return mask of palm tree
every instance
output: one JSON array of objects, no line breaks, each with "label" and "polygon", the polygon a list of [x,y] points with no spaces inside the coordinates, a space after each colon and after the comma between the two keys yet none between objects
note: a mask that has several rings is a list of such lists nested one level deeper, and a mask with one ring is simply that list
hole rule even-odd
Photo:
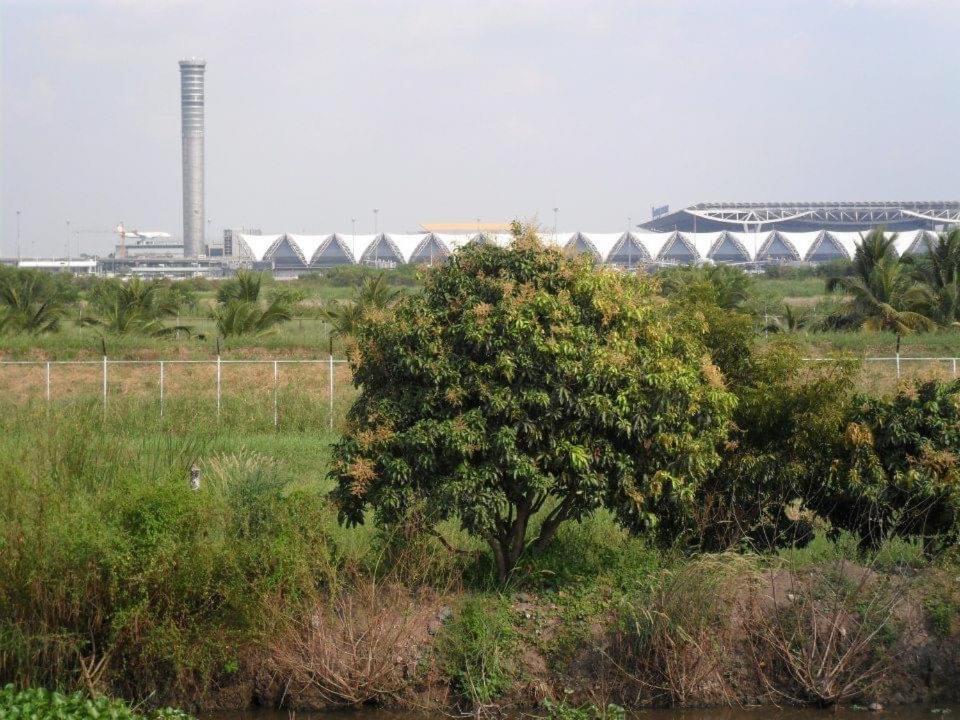
[{"label": "palm tree", "polygon": [[936,324],[921,311],[929,302],[929,292],[911,279],[897,255],[894,246],[897,235],[886,236],[881,228],[868,233],[857,247],[853,263],[853,272],[851,276],[828,278],[827,291],[842,289],[850,298],[844,309],[844,314],[849,323],[867,330],[890,330],[901,334],[932,329]]},{"label": "palm tree", "polygon": [[914,277],[928,288],[931,295],[929,312],[941,325],[955,325],[960,323],[960,228],[956,228],[948,232],[940,234],[935,241],[926,237],[927,255],[918,258],[910,257],[905,260],[914,266]]},{"label": "palm tree", "polygon": [[213,315],[219,334],[223,337],[242,335],[263,335],[275,329],[277,325],[290,320],[292,316],[292,312],[289,306],[280,299],[273,300],[264,308],[259,303],[234,299],[221,304],[215,309]]},{"label": "palm tree", "polygon": [[64,308],[55,286],[49,277],[38,271],[10,270],[0,273],[0,331],[24,332],[34,334],[57,331]]},{"label": "palm tree", "polygon": [[212,314],[221,337],[244,335],[261,335],[272,331],[280,324],[292,319],[292,294],[283,292],[275,293],[264,308],[260,300],[263,273],[240,270],[234,278],[224,283],[219,289],[217,299],[218,305]]},{"label": "palm tree", "polygon": [[806,326],[809,320],[808,315],[788,304],[784,303],[781,316],[772,317],[772,321],[766,324],[765,330],[769,332],[782,332],[793,333],[798,332]]},{"label": "palm tree", "polygon": [[225,304],[231,301],[241,301],[255,303],[259,301],[263,277],[262,272],[254,272],[246,270],[238,270],[234,278],[228,280],[221,285],[217,294],[217,303]]},{"label": "palm tree", "polygon": [[323,311],[323,316],[333,325],[332,336],[346,336],[355,333],[364,316],[372,309],[385,309],[391,306],[400,294],[400,290],[393,290],[389,287],[384,274],[380,273],[375,278],[366,278],[356,293],[352,301],[348,302],[331,301]]},{"label": "palm tree", "polygon": [[84,320],[85,324],[96,325],[108,332],[119,334],[133,333],[156,336],[191,330],[184,326],[166,326],[164,320],[176,314],[178,306],[164,294],[162,286],[154,282],[145,282],[139,278],[134,277],[125,282],[113,280],[102,283],[92,293],[92,302],[95,309],[95,316]]}]

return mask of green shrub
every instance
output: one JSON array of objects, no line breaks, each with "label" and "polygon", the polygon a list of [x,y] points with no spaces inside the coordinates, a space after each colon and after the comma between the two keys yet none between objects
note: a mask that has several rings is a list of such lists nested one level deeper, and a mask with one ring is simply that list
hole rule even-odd
[{"label": "green shrub", "polygon": [[806,543],[812,538],[813,524],[807,506],[812,496],[819,495],[822,478],[829,473],[842,441],[844,424],[852,393],[852,379],[859,366],[852,362],[826,362],[813,365],[804,361],[800,349],[786,341],[761,345],[751,342],[728,354],[737,358],[729,375],[730,388],[738,400],[733,420],[733,428],[726,440],[721,462],[700,487],[696,516],[698,546],[707,550],[721,550],[738,545],[760,550]]},{"label": "green shrub", "polygon": [[510,618],[509,611],[504,601],[495,597],[469,597],[463,603],[456,614],[444,627],[437,644],[439,659],[456,692],[473,707],[489,704],[508,690],[517,676],[517,635]]},{"label": "green shrub", "polygon": [[918,538],[930,550],[956,543],[960,530],[960,381],[943,382],[919,381],[902,388],[891,398],[860,398],[849,414],[843,446],[821,493],[810,498],[817,512],[829,519],[836,530],[847,530],[859,534],[864,545],[876,547],[889,537]]},{"label": "green shrub", "polygon": [[125,701],[100,697],[91,698],[81,693],[66,695],[53,691],[37,688],[18,690],[11,684],[0,689],[0,720],[46,720],[47,718],[59,720],[168,720],[192,720],[191,716],[184,712],[170,708],[165,708],[144,712],[135,712]]},{"label": "green shrub", "polygon": [[[123,440],[104,432],[97,411],[80,409],[63,413],[44,433],[5,436],[6,457],[0,472],[0,682],[61,687],[79,686],[81,666],[89,668],[88,684],[128,697],[187,692],[231,673],[257,638],[269,631],[274,618],[309,601],[330,573],[332,545],[324,530],[331,522],[324,498],[320,492],[291,489],[275,464],[265,461],[238,462],[205,450],[206,441],[196,437],[137,438],[135,429]],[[190,489],[188,467],[203,457],[201,490]]]},{"label": "green shrub", "polygon": [[[359,395],[349,414],[348,434],[335,446],[332,472],[342,521],[351,524],[363,522],[369,506],[380,523],[397,523],[413,503],[423,503],[433,512],[432,523],[451,518],[491,547],[500,581],[504,581],[522,554],[541,552],[564,521],[581,519],[602,506],[611,509],[623,525],[637,531],[659,529],[669,538],[688,508],[699,480],[717,461],[716,445],[724,433],[732,402],[701,340],[706,328],[701,317],[675,312],[655,297],[651,281],[605,269],[542,248],[534,237],[520,237],[510,250],[490,245],[469,245],[427,276],[423,294],[401,298],[394,312],[369,313],[359,329],[352,364]],[[539,512],[539,536],[529,541],[526,529]]]}]

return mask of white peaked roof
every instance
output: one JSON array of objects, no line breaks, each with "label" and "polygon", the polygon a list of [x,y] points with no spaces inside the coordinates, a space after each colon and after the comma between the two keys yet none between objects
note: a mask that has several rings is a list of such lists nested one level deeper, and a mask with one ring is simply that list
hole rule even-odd
[{"label": "white peaked roof", "polygon": [[578,234],[574,232],[560,232],[554,233],[549,231],[545,231],[540,233],[541,242],[547,247],[563,248]]},{"label": "white peaked roof", "polygon": [[262,235],[254,235],[241,233],[239,237],[246,247],[254,261],[258,262],[262,262],[268,250],[284,236],[282,234]]},{"label": "white peaked roof", "polygon": [[830,235],[834,238],[847,254],[848,258],[852,259],[856,251],[856,247],[862,242],[862,238],[865,236],[858,232],[840,232],[828,231],[828,235]]},{"label": "white peaked roof", "polygon": [[385,237],[397,250],[405,263],[409,261],[414,251],[427,236],[426,232],[419,234],[386,234]]},{"label": "white peaked roof", "polygon": [[443,246],[444,245],[451,253],[462,247],[470,242],[472,236],[465,234],[448,234],[434,233],[435,236]]},{"label": "white peaked roof", "polygon": [[801,260],[805,259],[813,244],[821,234],[821,232],[814,231],[810,232],[780,232],[779,235],[792,245],[796,250]]},{"label": "white peaked roof", "polygon": [[318,250],[332,234],[318,235],[302,235],[288,234],[287,236],[293,248],[298,251],[305,264],[310,264]]},{"label": "white peaked roof", "polygon": [[935,244],[937,237],[936,233],[924,230],[925,231],[918,231],[912,243],[905,252],[918,253],[927,253],[928,249],[926,241],[928,240]]},{"label": "white peaked roof", "polygon": [[[763,245],[770,232],[763,232],[755,234],[751,233],[727,232],[720,235],[714,243],[718,249],[722,244],[722,236],[728,238],[740,249],[746,253],[747,260],[751,261],[755,260],[758,251]],[[711,246],[711,256],[713,253],[713,246]]]},{"label": "white peaked roof", "polygon": [[646,233],[636,232],[630,232],[631,236],[640,244],[646,248],[649,254],[651,259],[656,259],[667,242],[673,234],[668,232],[661,233],[657,232]]},{"label": "white peaked roof", "polygon": [[347,247],[350,247],[356,262],[360,262],[366,252],[379,236],[374,234],[363,234],[353,235],[342,235]]},{"label": "white peaked roof", "polygon": [[911,231],[904,231],[897,233],[897,237],[894,243],[894,246],[898,254],[902,256],[910,251],[914,244],[919,239],[922,246],[924,232],[921,230],[915,230]]},{"label": "white peaked roof", "polygon": [[582,233],[585,238],[591,243],[599,255],[602,261],[606,261],[610,253],[622,236],[623,238],[624,233]]},{"label": "white peaked roof", "polygon": [[[668,243],[675,241],[693,249],[696,254],[692,262],[741,262],[740,258],[731,258],[726,251],[722,259],[714,258],[722,243],[731,242],[744,252],[748,261],[767,259],[763,250],[776,237],[795,250],[800,261],[808,260],[815,245],[825,243],[839,247],[851,259],[862,240],[862,233],[830,231],[794,232],[774,231],[748,232],[730,231],[694,233],[676,232],[643,232],[631,231],[620,233],[556,232],[540,232],[541,241],[548,247],[569,248],[579,239],[596,252],[602,262],[607,262],[618,245],[630,239],[639,247],[645,249],[651,260],[689,261],[684,251],[662,258]],[[485,233],[451,234],[436,233],[357,235],[341,233],[327,234],[280,234],[258,235],[242,233],[238,235],[238,248],[241,254],[258,262],[271,259],[285,244],[309,266],[334,241],[355,261],[360,262],[377,241],[382,243],[380,253],[383,259],[393,259],[403,263],[411,262],[419,248],[434,239],[447,251],[452,253],[469,243],[481,240],[502,247],[509,247],[514,241],[511,233]],[[926,230],[910,230],[897,233],[895,249],[901,255],[911,252],[925,252],[924,239],[935,235]]]},{"label": "white peaked roof", "polygon": [[724,233],[720,232],[682,233],[692,244],[695,248],[700,260],[706,260],[714,244],[720,237]]}]

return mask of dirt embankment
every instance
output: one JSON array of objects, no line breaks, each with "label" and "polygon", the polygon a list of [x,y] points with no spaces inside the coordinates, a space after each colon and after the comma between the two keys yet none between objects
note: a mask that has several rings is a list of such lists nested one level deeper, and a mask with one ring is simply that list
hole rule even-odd
[{"label": "dirt embankment", "polygon": [[[198,699],[204,708],[237,708],[253,704],[303,710],[364,705],[427,709],[534,707],[547,700],[604,706],[611,702],[627,707],[670,706],[888,704],[960,700],[960,625],[957,602],[960,579],[941,571],[878,573],[845,561],[804,570],[752,569],[742,563],[695,563],[673,572],[642,594],[608,594],[572,601],[569,593],[518,593],[498,600],[514,630],[480,649],[480,662],[458,666],[448,657],[451,644],[478,642],[477,637],[457,637],[456,620],[464,595],[369,583],[344,594],[296,623],[288,623],[248,658],[242,682],[229,682]],[[494,698],[476,689],[497,688]]]}]

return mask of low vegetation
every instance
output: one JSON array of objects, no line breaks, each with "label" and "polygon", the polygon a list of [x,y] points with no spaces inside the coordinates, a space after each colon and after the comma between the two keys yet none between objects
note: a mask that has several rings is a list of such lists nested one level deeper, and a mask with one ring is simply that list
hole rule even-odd
[{"label": "low vegetation", "polygon": [[91,698],[80,692],[67,695],[42,689],[16,690],[12,684],[0,689],[0,719],[5,720],[15,720],[31,718],[57,718],[57,720],[100,720],[105,717],[114,720],[192,720],[191,716],[181,711],[169,708],[157,709],[142,713],[135,710],[128,704],[123,701],[104,698]]},{"label": "low vegetation", "polygon": [[[806,361],[817,313],[810,304],[809,325],[763,335],[757,289],[769,281],[811,300],[826,281],[809,269],[758,280],[729,269],[675,270],[658,279],[615,272],[538,247],[525,227],[514,250],[471,246],[422,277],[422,290],[413,293],[394,276],[347,271],[284,286],[251,274],[228,284],[116,284],[151,296],[139,328],[126,333],[80,322],[109,316],[96,298],[116,292],[100,281],[3,274],[38,286],[3,308],[37,317],[37,297],[58,297],[60,331],[6,330],[3,347],[70,351],[70,333],[90,332],[130,353],[199,349],[216,310],[243,304],[264,313],[275,302],[292,311],[270,334],[231,334],[224,347],[247,353],[277,349],[302,320],[362,305],[336,337],[353,362],[355,387],[330,431],[325,378],[288,367],[274,426],[271,380],[247,367],[247,393],[223,398],[221,415],[213,414],[209,376],[170,377],[164,416],[144,404],[137,375],[112,377],[106,413],[95,393],[71,392],[56,404],[8,391],[0,399],[0,683],[13,683],[0,696],[19,716],[41,716],[52,703],[64,717],[160,717],[153,707],[236,708],[252,703],[297,709],[372,704],[480,710],[537,704],[568,720],[621,717],[625,706],[723,704],[840,704],[956,698],[955,671],[960,652],[957,540],[960,520],[960,381],[929,378],[870,395],[857,388],[858,360]],[[330,323],[301,333],[312,356],[329,347]],[[164,327],[191,326],[192,337],[145,336],[159,316]],[[950,339],[951,329],[925,336]]]}]

